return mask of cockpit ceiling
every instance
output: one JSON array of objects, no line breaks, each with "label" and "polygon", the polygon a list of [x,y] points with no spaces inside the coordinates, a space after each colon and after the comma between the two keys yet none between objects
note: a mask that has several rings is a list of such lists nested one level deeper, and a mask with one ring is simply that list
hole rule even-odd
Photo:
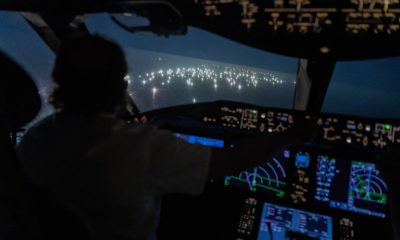
[{"label": "cockpit ceiling", "polygon": [[312,0],[232,1],[219,0],[215,1],[198,0],[196,6],[199,10],[200,14],[191,18],[191,24],[195,25],[255,47],[284,54],[306,58],[332,58],[338,60],[343,60],[385,57],[399,54],[399,48],[396,43],[400,36],[400,26],[399,21],[400,5],[398,0],[380,1],[348,0],[341,1],[331,0],[320,1]]},{"label": "cockpit ceiling", "polygon": [[[246,1],[238,0],[171,0],[157,2],[171,6],[181,14],[183,24],[202,28],[239,42],[261,49],[291,56],[305,58],[327,58],[335,60],[352,60],[394,56],[400,54],[400,45],[396,44],[400,39],[400,5],[398,0],[379,1],[347,0],[342,1],[330,0],[321,1],[313,0],[273,0],[269,1],[257,0]],[[72,13],[97,12],[124,12],[128,11],[137,12],[139,4],[142,16],[144,7],[155,1],[98,1],[94,0],[78,1],[53,1],[0,0],[0,9],[43,12],[68,12]],[[154,28],[158,23],[156,14],[147,12]]]}]

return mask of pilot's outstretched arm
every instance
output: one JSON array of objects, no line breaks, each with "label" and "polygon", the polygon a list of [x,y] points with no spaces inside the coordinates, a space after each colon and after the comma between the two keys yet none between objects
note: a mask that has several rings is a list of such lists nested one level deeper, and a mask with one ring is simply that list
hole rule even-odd
[{"label": "pilot's outstretched arm", "polygon": [[274,135],[275,136],[266,136],[245,140],[235,147],[230,149],[228,148],[223,149],[215,148],[211,148],[211,159],[209,177],[211,179],[220,178],[224,176],[237,174],[247,169],[260,165],[286,149],[291,145],[298,144],[311,140],[315,137],[317,128],[313,123],[306,121],[297,124],[287,132]]}]

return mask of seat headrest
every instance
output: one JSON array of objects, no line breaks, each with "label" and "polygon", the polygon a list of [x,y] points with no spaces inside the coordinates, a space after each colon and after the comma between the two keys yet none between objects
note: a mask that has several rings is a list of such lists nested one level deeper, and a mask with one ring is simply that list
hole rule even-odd
[{"label": "seat headrest", "polygon": [[33,80],[22,67],[0,50],[0,113],[4,118],[10,130],[19,128],[30,122],[38,113],[41,107],[41,99],[37,88]]}]

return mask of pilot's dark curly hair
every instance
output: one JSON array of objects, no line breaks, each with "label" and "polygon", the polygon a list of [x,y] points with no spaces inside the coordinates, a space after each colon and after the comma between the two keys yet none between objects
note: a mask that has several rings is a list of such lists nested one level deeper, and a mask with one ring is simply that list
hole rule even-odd
[{"label": "pilot's dark curly hair", "polygon": [[56,84],[53,93],[50,98],[50,101],[56,109],[61,111],[77,113],[85,115],[95,115],[103,113],[112,113],[117,105],[123,103],[127,84],[124,79],[128,71],[125,57],[121,48],[116,44],[100,36],[85,35],[63,42],[58,52],[53,72],[53,79]]}]

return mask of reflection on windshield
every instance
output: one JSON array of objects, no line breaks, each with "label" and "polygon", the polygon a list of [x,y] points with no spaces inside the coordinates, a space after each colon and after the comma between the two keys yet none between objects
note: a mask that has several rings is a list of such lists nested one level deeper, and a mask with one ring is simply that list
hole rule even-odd
[{"label": "reflection on windshield", "polygon": [[140,110],[143,111],[184,104],[220,100],[227,100],[238,101],[260,105],[287,108],[292,108],[295,76],[297,68],[297,59],[277,55],[245,46],[199,29],[189,28],[188,34],[181,36],[172,36],[168,38],[148,35],[127,33],[121,29],[110,20],[110,16],[106,14],[96,14],[87,18],[87,26],[91,32],[107,36],[119,43],[126,53],[130,69],[130,93]]}]

